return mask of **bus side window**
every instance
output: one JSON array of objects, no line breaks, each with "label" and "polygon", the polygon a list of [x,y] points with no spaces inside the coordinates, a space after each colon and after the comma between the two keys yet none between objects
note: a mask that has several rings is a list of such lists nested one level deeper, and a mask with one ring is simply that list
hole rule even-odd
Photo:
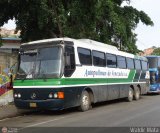
[{"label": "bus side window", "polygon": [[106,60],[107,64],[107,67],[112,68],[116,68],[117,66],[117,59],[116,55],[112,54],[106,53],[106,58],[107,62]]},{"label": "bus side window", "polygon": [[126,69],[127,65],[126,62],[126,58],[122,56],[119,56],[118,54],[117,58],[117,62],[118,68],[125,69]]},{"label": "bus side window", "polygon": [[135,69],[137,70],[141,70],[141,65],[140,60],[135,59]]},{"label": "bus side window", "polygon": [[160,57],[158,57],[158,68],[160,68]]},{"label": "bus side window", "polygon": [[65,46],[65,60],[64,58],[65,62],[64,75],[66,77],[70,77],[73,73],[75,70],[75,60],[74,47],[70,46]]},{"label": "bus side window", "polygon": [[80,65],[90,65],[91,66],[92,65],[92,61],[91,50],[83,48],[78,47],[77,49],[80,63],[82,64]]},{"label": "bus side window", "polygon": [[96,66],[102,67],[106,67],[106,60],[105,53],[93,50],[92,52],[93,58],[93,65]]},{"label": "bus side window", "polygon": [[158,83],[160,83],[160,67],[158,67]]},{"label": "bus side window", "polygon": [[131,58],[126,57],[128,58],[126,58],[127,62],[127,68],[130,69],[134,69],[135,68],[134,64],[134,60]]},{"label": "bus side window", "polygon": [[148,63],[145,61],[141,61],[142,66],[142,70],[143,70],[147,71],[148,69]]}]

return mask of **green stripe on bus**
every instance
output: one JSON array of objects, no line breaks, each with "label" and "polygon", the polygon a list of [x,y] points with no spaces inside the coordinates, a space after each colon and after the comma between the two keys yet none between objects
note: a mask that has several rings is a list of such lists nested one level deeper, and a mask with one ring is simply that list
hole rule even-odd
[{"label": "green stripe on bus", "polygon": [[64,78],[52,79],[48,79],[45,81],[42,79],[37,79],[27,80],[27,79],[23,81],[21,80],[15,80],[14,82],[14,86],[45,86],[49,85],[47,86],[55,85],[53,86],[64,85],[76,85],[91,84],[95,84],[112,83],[123,83],[132,82],[133,79],[136,71],[135,70],[131,70],[129,74],[128,78]]}]

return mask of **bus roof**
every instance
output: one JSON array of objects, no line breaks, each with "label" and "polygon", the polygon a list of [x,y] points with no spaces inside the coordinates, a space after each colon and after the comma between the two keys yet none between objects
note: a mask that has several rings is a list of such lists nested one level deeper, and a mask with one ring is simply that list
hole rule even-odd
[{"label": "bus roof", "polygon": [[78,39],[78,41],[85,42],[85,43],[89,43],[91,45],[102,47],[108,48],[112,50],[118,50],[117,47],[103,43],[89,39]]},{"label": "bus roof", "polygon": [[160,56],[154,55],[147,55],[149,56],[144,56],[146,57],[155,58],[160,57]]},{"label": "bus roof", "polygon": [[117,47],[103,43],[99,42],[89,39],[74,39],[65,37],[63,38],[57,38],[47,39],[35,41],[30,42],[21,44],[23,45],[27,45],[38,44],[46,42],[61,41],[74,41],[72,42],[77,41],[78,41],[89,44],[90,45],[102,47],[108,48],[112,50],[118,50]]},{"label": "bus roof", "polygon": [[50,39],[45,39],[41,40],[33,41],[27,43],[23,43],[22,45],[26,45],[39,44],[46,42],[50,43],[48,42],[59,41],[72,41],[76,39],[66,38],[52,38]]},{"label": "bus roof", "polygon": [[[77,42],[77,44],[75,43],[78,47],[90,48],[92,49],[99,50],[103,50],[105,49],[113,54],[120,55],[128,57],[134,56],[134,58],[144,60],[148,61],[147,60],[145,57],[135,55],[125,52],[118,50],[117,47],[103,43],[95,41],[96,40],[86,39],[74,39],[66,37],[62,38],[56,38],[46,39],[34,41],[26,43],[23,43],[22,46],[29,45],[40,44],[44,43],[57,42],[55,41],[59,42],[68,41],[73,42]],[[81,44],[83,43],[84,45]]]}]

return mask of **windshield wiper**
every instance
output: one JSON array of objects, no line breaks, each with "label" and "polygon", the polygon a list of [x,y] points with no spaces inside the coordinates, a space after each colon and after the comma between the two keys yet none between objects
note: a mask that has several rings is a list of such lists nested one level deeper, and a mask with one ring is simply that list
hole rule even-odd
[{"label": "windshield wiper", "polygon": [[41,78],[45,81],[47,81],[47,78],[45,73],[44,72],[42,73],[38,73],[37,76],[39,78]]},{"label": "windshield wiper", "polygon": [[30,72],[24,73],[26,72],[20,73],[18,72],[17,74],[20,76],[24,76],[22,78],[20,77],[19,79],[22,79],[23,82],[26,78],[33,78],[33,71],[32,73],[33,70],[28,71]]},{"label": "windshield wiper", "polygon": [[42,77],[44,81],[47,81],[46,73],[45,75],[43,72]]},{"label": "windshield wiper", "polygon": [[26,79],[26,75],[27,77],[26,73],[22,72],[24,73],[19,73],[18,71],[17,75],[20,75],[17,77],[16,75],[17,80],[18,79],[21,79],[21,77],[18,77],[21,76],[23,76],[23,79]]}]

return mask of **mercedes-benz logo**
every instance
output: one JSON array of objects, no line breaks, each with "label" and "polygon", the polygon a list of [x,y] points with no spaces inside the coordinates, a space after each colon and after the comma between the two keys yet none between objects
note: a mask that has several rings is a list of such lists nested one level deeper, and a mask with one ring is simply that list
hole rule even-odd
[{"label": "mercedes-benz logo", "polygon": [[32,93],[31,95],[31,99],[35,99],[36,97],[36,93]]}]

